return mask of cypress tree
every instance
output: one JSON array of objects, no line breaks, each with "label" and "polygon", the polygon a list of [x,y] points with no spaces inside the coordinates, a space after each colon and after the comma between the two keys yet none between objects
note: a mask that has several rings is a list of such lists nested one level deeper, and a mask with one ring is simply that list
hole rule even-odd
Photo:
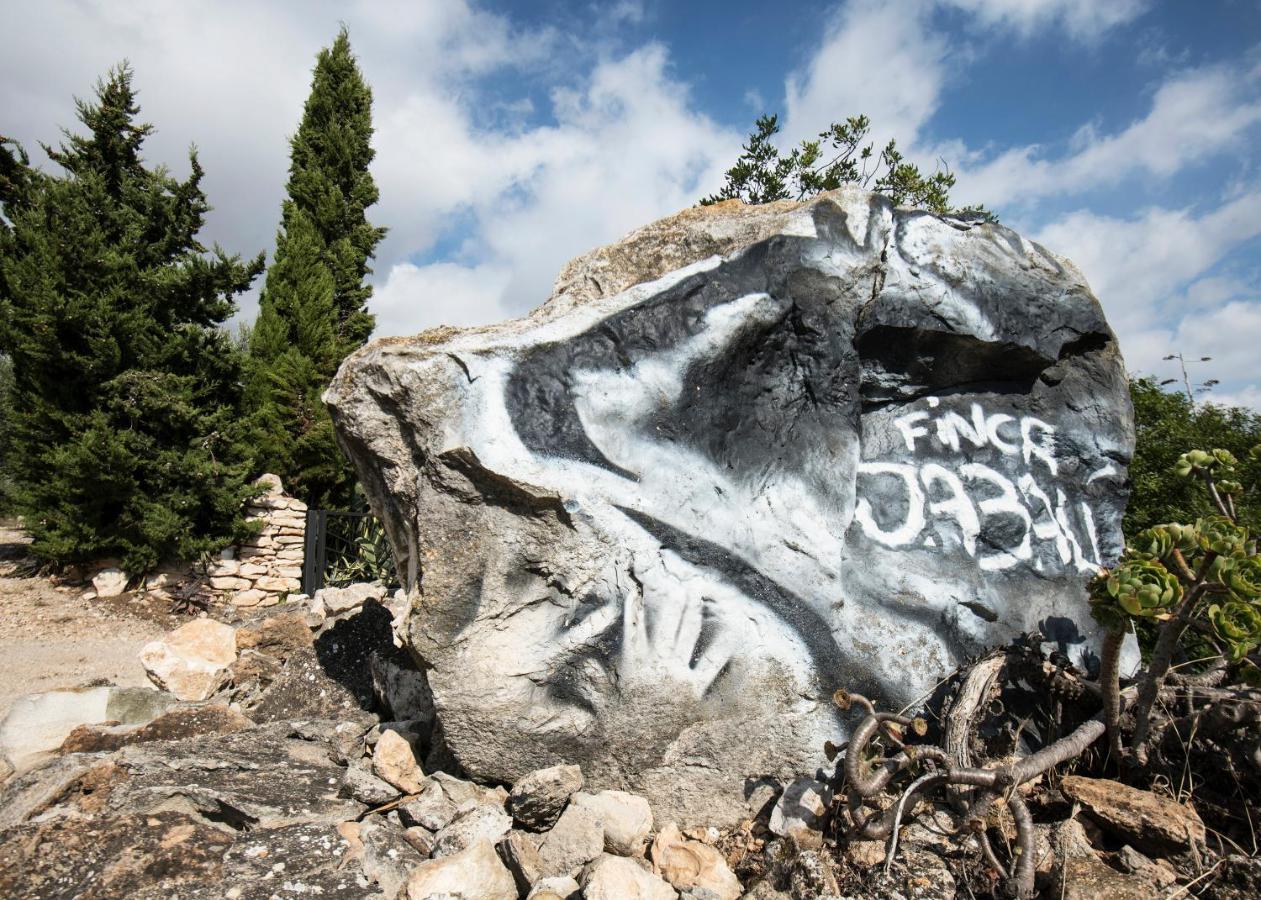
[{"label": "cypress tree", "polygon": [[216,247],[209,254],[197,239],[209,207],[200,185],[203,175],[195,150],[190,150],[191,175],[181,182],[162,167],[146,168],[140,151],[153,126],[139,123],[131,70],[124,63],[97,84],[95,100],[75,102],[85,135],[68,133],[59,149],[44,148],[63,173],[53,176],[28,167],[24,156],[5,146],[0,174],[0,210],[8,223],[0,243],[0,347],[13,363],[6,453],[17,506],[33,536],[32,552],[49,562],[68,562],[118,556],[129,572],[143,572],[165,558],[190,559],[245,536],[241,506],[252,491],[238,424],[244,361],[221,326],[234,310],[233,296],[246,289],[262,268],[262,257],[246,264]]},{"label": "cypress tree", "polygon": [[375,154],[370,145],[372,93],[359,71],[344,26],[331,46],[318,53],[310,94],[298,129],[291,141],[291,164],[274,259],[260,299],[260,312],[250,338],[251,375],[249,400],[253,407],[258,466],[280,475],[287,488],[313,506],[344,505],[350,500],[354,476],[334,442],[331,420],[319,397],[343,359],[369,339],[375,320],[365,307],[373,289],[365,282],[373,252],[386,231],[367,222],[366,211],[379,197],[368,167]]}]

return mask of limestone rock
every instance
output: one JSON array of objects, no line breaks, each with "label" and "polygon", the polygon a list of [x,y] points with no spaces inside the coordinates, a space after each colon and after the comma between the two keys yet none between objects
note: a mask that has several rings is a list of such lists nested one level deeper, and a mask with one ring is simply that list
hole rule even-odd
[{"label": "limestone rock", "polygon": [[653,830],[653,818],[650,806],[646,799],[623,791],[609,790],[593,794],[578,792],[570,799],[573,805],[591,810],[603,824],[604,830],[605,850],[611,854],[629,856],[642,854],[644,843]]},{"label": "limestone rock", "polygon": [[436,858],[454,855],[482,840],[495,843],[511,830],[512,819],[498,807],[480,805],[471,805],[458,811],[453,820],[436,835],[432,855]]},{"label": "limestone rock", "polygon": [[527,896],[526,900],[578,900],[581,888],[576,880],[567,876],[562,876],[542,879],[532,887]]},{"label": "limestone rock", "polygon": [[384,731],[378,740],[372,756],[372,770],[375,775],[407,794],[415,794],[420,792],[425,783],[424,773],[415,758],[411,743],[395,731]]},{"label": "limestone rock", "polygon": [[116,567],[107,567],[98,571],[91,580],[97,595],[102,598],[108,598],[117,596],[123,593],[126,589],[129,578],[126,572]]},{"label": "limestone rock", "polygon": [[289,611],[267,616],[260,621],[256,621],[237,627],[236,638],[238,651],[255,650],[282,659],[301,649],[308,648],[312,645],[312,635],[303,615],[296,611]]},{"label": "limestone rock", "polygon": [[572,806],[566,809],[552,829],[545,836],[539,848],[543,876],[576,875],[584,865],[602,854],[604,847],[603,825],[593,812],[588,809]]},{"label": "limestone rock", "polygon": [[396,799],[399,795],[399,790],[389,783],[372,773],[368,767],[359,761],[352,761],[347,767],[342,779],[340,791],[342,796],[351,797],[370,806],[378,806]]},{"label": "limestone rock", "polygon": [[543,862],[534,841],[523,832],[512,829],[497,845],[498,852],[513,876],[521,894],[529,893],[533,885],[542,879],[543,871]]},{"label": "limestone rock", "polygon": [[[919,900],[957,900],[960,892],[950,868],[939,855],[924,850],[908,848],[899,852],[899,858],[888,872],[878,867],[865,884],[873,900],[903,900],[910,897]],[[799,855],[797,869],[791,882],[793,898],[818,896],[836,893],[834,875],[830,872],[824,851],[806,851]]]},{"label": "limestone rock", "polygon": [[406,667],[380,652],[373,652],[369,661],[375,697],[395,718],[431,723],[434,716],[433,701],[424,673],[412,667]]},{"label": "limestone rock", "polygon": [[641,861],[603,854],[583,871],[582,883],[583,900],[676,900],[677,892],[663,879],[651,870]]},{"label": "limestone rock", "polygon": [[249,589],[237,593],[233,596],[232,600],[233,606],[242,607],[256,606],[268,596],[267,592],[256,589]]},{"label": "limestone rock", "polygon": [[280,593],[297,592],[301,586],[300,579],[292,577],[263,576],[254,580],[253,584],[256,589],[271,593]]},{"label": "limestone rock", "polygon": [[314,594],[314,601],[326,611],[326,615],[333,616],[348,612],[361,606],[369,600],[381,601],[385,594],[385,588],[377,583],[355,583],[342,588],[334,587],[321,588]]},{"label": "limestone rock", "polygon": [[461,900],[517,900],[518,894],[512,875],[498,858],[490,841],[483,839],[475,842],[465,850],[450,856],[421,863],[412,873],[407,883],[407,900],[436,900],[450,898]]},{"label": "limestone rock", "polygon": [[654,870],[679,891],[699,889],[713,892],[718,900],[736,900],[743,892],[742,886],[718,850],[698,841],[685,839],[673,822],[660,830],[653,842],[652,857]]},{"label": "limestone rock", "polygon": [[435,836],[433,832],[421,826],[411,824],[404,829],[403,837],[423,858],[430,858],[433,850]]},{"label": "limestone rock", "polygon": [[522,826],[537,831],[544,831],[552,827],[560,816],[572,795],[584,786],[582,770],[576,765],[558,765],[529,773],[517,781],[509,795],[509,806],[514,819]]},{"label": "limestone rock", "polygon": [[166,741],[198,736],[234,733],[251,727],[255,724],[244,715],[222,703],[199,704],[175,706],[159,714],[149,722],[139,725],[81,725],[70,732],[59,749],[61,753],[94,753],[114,751],[123,747],[153,741]]},{"label": "limestone rock", "polygon": [[875,840],[851,840],[845,845],[844,857],[847,862],[861,870],[871,869],[883,862],[886,856],[886,846],[884,842]]},{"label": "limestone rock", "polygon": [[1091,900],[1104,896],[1111,900],[1136,900],[1158,896],[1160,892],[1155,882],[1145,877],[1119,872],[1104,863],[1093,849],[1080,821],[1070,819],[1052,826],[1050,837],[1053,856],[1050,884],[1052,896],[1075,900]]},{"label": "limestone rock", "polygon": [[440,783],[436,780],[430,779],[424,786],[419,796],[399,806],[400,816],[405,824],[415,824],[433,832],[439,832],[453,820],[458,808],[446,795]]},{"label": "limestone rock", "polygon": [[254,484],[265,489],[260,498],[273,498],[283,494],[283,486],[282,481],[278,475],[271,473],[266,473],[261,475],[255,480]]},{"label": "limestone rock", "polygon": [[1123,870],[1129,873],[1141,875],[1146,878],[1160,888],[1168,888],[1176,882],[1178,874],[1175,868],[1165,860],[1152,860],[1127,845],[1117,852],[1117,862]]},{"label": "limestone rock", "polygon": [[1191,844],[1202,845],[1205,839],[1205,827],[1195,810],[1169,799],[1108,779],[1094,779],[1081,776],[1066,776],[1061,782],[1061,790],[1069,797],[1083,805],[1092,819],[1104,829],[1122,836],[1141,849],[1148,848],[1158,852],[1188,848]]},{"label": "limestone rock", "polygon": [[[242,700],[243,711],[257,722],[265,722],[309,718],[313,719],[347,717],[358,713],[369,704],[350,690],[340,679],[331,676],[315,648],[305,648],[292,653],[274,675],[265,679],[267,683],[260,693]],[[271,658],[258,654],[264,659]]]},{"label": "limestone rock", "polygon": [[218,688],[226,670],[236,659],[236,635],[232,627],[207,618],[201,618],[185,624],[161,638],[144,646],[140,653],[141,662],[152,681],[181,700],[205,700]]},{"label": "limestone rock", "polygon": [[521,320],[463,331],[451,328],[373,342],[347,359],[325,395],[340,440],[383,523],[410,595],[406,642],[423,663],[448,745],[474,778],[507,782],[561,759],[581,765],[590,786],[641,792],[662,820],[721,825],[749,817],[745,785],[762,779],[782,782],[825,765],[821,747],[851,726],[825,700],[842,684],[898,709],[974,653],[1035,629],[1078,664],[1097,651],[1099,629],[1088,611],[1084,577],[1118,557],[1133,427],[1124,366],[1098,302],[1074,266],[1007,228],[894,208],[883,197],[846,188],[805,202],[749,207],[731,203],[682,212],[569,264],[551,301]]},{"label": "limestone rock", "polygon": [[210,584],[213,589],[220,591],[244,591],[252,589],[253,583],[249,579],[232,576],[217,576],[210,578]]},{"label": "limestone rock", "polygon": [[780,836],[793,838],[799,847],[819,847],[822,843],[822,821],[831,801],[831,790],[826,784],[807,778],[798,778],[787,786],[773,808],[769,823],[769,830]]},{"label": "limestone rock", "polygon": [[0,854],[0,895],[10,900],[42,900],[57,897],[87,897],[134,898],[159,884],[153,873],[162,872],[167,897],[189,897],[188,883],[215,877],[221,871],[223,855],[233,838],[205,820],[183,813],[163,811],[154,814],[76,819],[58,818],[27,824],[4,833],[5,842]]},{"label": "limestone rock", "polygon": [[149,688],[96,687],[29,694],[14,700],[0,726],[0,758],[6,758],[19,770],[25,769],[59,748],[82,728],[112,721],[125,728],[151,721],[174,702],[171,696]]},{"label": "limestone rock", "polygon": [[360,824],[359,839],[363,847],[360,865],[366,877],[379,886],[386,897],[398,897],[408,879],[410,870],[425,859],[406,839],[402,829],[379,817],[371,817]]},{"label": "limestone rock", "polygon": [[436,771],[430,777],[441,786],[445,795],[459,808],[471,802],[481,805],[494,806],[504,810],[507,806],[508,792],[501,787],[487,788],[469,781],[455,777],[446,772]]}]

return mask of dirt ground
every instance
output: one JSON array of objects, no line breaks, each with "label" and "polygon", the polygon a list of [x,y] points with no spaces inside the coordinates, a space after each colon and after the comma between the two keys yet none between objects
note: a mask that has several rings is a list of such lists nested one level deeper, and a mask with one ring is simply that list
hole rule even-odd
[{"label": "dirt ground", "polygon": [[13,700],[24,694],[106,681],[120,685],[149,685],[138,659],[138,651],[145,644],[188,619],[168,613],[166,604],[126,594],[117,598],[84,601],[81,597],[92,585],[55,585],[48,576],[34,573],[25,552],[29,537],[18,528],[0,524],[0,721],[6,715]]}]

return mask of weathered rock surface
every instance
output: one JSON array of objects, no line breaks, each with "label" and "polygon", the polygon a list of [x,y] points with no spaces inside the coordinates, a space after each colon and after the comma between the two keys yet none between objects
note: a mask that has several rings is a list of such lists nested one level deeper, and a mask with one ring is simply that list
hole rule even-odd
[{"label": "weathered rock surface", "polygon": [[436,858],[451,856],[463,851],[478,841],[487,841],[493,844],[509,832],[512,822],[511,818],[499,808],[493,806],[471,805],[459,811],[452,821],[437,834],[432,854]]},{"label": "weathered rock surface", "polygon": [[126,589],[129,577],[125,571],[115,567],[106,567],[97,572],[91,580],[98,597],[106,598],[114,597],[123,593]]},{"label": "weathered rock surface", "polygon": [[788,784],[772,809],[768,827],[772,833],[785,837],[791,837],[801,848],[822,846],[822,832],[823,818],[831,802],[832,792],[826,784],[807,778],[798,778]]},{"label": "weathered rock surface", "polygon": [[587,900],[676,900],[678,894],[665,880],[650,870],[644,862],[627,858],[608,855],[602,855],[585,868],[582,879],[582,896]]},{"label": "weathered rock surface", "polygon": [[450,328],[375,342],[347,360],[326,395],[339,437],[384,523],[411,598],[407,639],[425,666],[447,745],[474,777],[506,782],[558,761],[579,762],[593,789],[625,788],[648,796],[660,819],[689,824],[732,822],[749,813],[745,790],[751,779],[786,780],[823,765],[821,744],[846,728],[826,699],[842,684],[896,708],[923,693],[970,653],[1035,629],[1079,663],[1092,655],[1098,630],[1086,607],[1083,576],[1116,558],[1134,428],[1121,356],[1097,301],[1074,266],[1006,228],[897,209],[876,195],[846,189],[806,202],[752,208],[731,203],[683,212],[569,264],[549,302],[524,319],[465,332]]},{"label": "weathered rock surface", "polygon": [[699,841],[685,839],[673,823],[661,829],[652,844],[652,858],[654,870],[678,890],[685,891],[697,889],[712,892],[718,900],[736,900],[743,892],[742,886],[718,850]]},{"label": "weathered rock surface", "polygon": [[583,807],[571,806],[566,809],[554,826],[543,839],[539,847],[539,854],[543,875],[548,877],[578,874],[584,865],[600,856],[604,849],[603,825],[592,811]]},{"label": "weathered rock surface", "polygon": [[451,822],[457,811],[457,807],[446,795],[439,782],[430,780],[417,798],[403,804],[399,808],[400,815],[405,824],[421,826],[432,832],[439,832]]},{"label": "weathered rock surface", "polygon": [[514,819],[522,826],[537,831],[549,829],[555,824],[573,794],[584,786],[584,777],[580,768],[573,765],[558,765],[529,773],[515,783],[509,795],[509,807]]},{"label": "weathered rock surface", "polygon": [[226,735],[207,735],[132,745],[107,754],[72,753],[16,776],[0,787],[0,894],[6,897],[199,898],[266,898],[275,895],[302,893],[339,898],[382,896],[358,868],[346,870],[341,858],[349,848],[336,832],[337,824],[354,820],[366,807],[335,795],[342,768],[335,761],[331,743],[297,736],[297,732],[336,734],[335,721],[296,729],[287,723],[256,727]]},{"label": "weathered rock surface", "polygon": [[576,900],[581,889],[577,881],[569,877],[542,878],[528,893],[527,900]]},{"label": "weathered rock surface", "polygon": [[69,690],[43,692],[24,696],[15,701],[0,725],[0,757],[6,758],[19,770],[26,768],[58,748],[80,726],[109,722],[129,726],[150,722],[174,701],[170,696],[148,688],[134,687],[99,686]]},{"label": "weathered rock surface", "polygon": [[651,833],[654,821],[649,803],[646,799],[626,792],[610,790],[592,794],[579,792],[570,799],[573,805],[589,809],[603,824],[606,851],[612,854],[628,856],[640,855],[644,848],[644,843]]},{"label": "weathered rock surface", "polygon": [[522,895],[528,894],[536,883],[543,880],[544,865],[534,839],[523,832],[513,829],[504,836],[496,846],[501,858],[512,874],[519,890]]},{"label": "weathered rock surface", "polygon": [[205,700],[223,683],[227,669],[236,659],[237,651],[235,630],[231,626],[206,618],[199,618],[182,626],[142,648],[140,657],[147,674],[153,682],[179,699],[196,701]]},{"label": "weathered rock surface", "polygon": [[407,794],[419,793],[425,784],[424,774],[416,759],[410,742],[396,731],[384,731],[380,736],[374,749],[372,760],[372,770],[375,775]]},{"label": "weathered rock surface", "polygon": [[1167,798],[1108,779],[1097,779],[1080,776],[1067,776],[1061,780],[1060,789],[1070,798],[1082,804],[1089,816],[1104,829],[1119,835],[1141,849],[1146,848],[1166,852],[1205,843],[1205,827],[1195,810]]},{"label": "weathered rock surface", "polygon": [[85,753],[110,752],[126,746],[154,741],[167,741],[200,736],[232,733],[252,727],[254,723],[239,712],[221,703],[199,704],[177,706],[161,713],[150,721],[140,725],[82,725],[75,728],[66,738],[58,750],[63,753]]},{"label": "weathered rock surface", "polygon": [[461,900],[517,900],[518,894],[512,875],[499,859],[489,840],[479,840],[461,852],[444,858],[424,862],[414,869],[407,884],[407,900],[437,900],[441,898],[457,898]]}]

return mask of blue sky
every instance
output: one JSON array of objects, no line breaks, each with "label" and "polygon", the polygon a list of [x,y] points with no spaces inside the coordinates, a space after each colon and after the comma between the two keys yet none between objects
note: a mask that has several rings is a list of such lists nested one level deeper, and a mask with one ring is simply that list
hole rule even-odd
[{"label": "blue sky", "polygon": [[[376,175],[383,198],[371,217],[392,229],[375,262],[377,334],[404,334],[437,324],[476,324],[522,314],[542,301],[565,260],[712,192],[759,112],[780,112],[786,142],[813,135],[832,121],[861,112],[872,118],[878,140],[894,136],[910,156],[930,168],[943,159],[958,176],[957,202],[985,202],[1009,224],[1079,264],[1105,306],[1132,372],[1172,375],[1167,353],[1215,357],[1192,374],[1221,381],[1211,397],[1261,408],[1261,164],[1261,0],[916,0],[758,3],[576,2],[193,2],[53,0],[37,3],[0,2],[0,130],[35,149],[73,121],[72,96],[87,94],[94,79],[122,57],[132,61],[145,117],[159,128],[147,147],[150,159],[186,173],[188,145],[199,146],[212,204],[208,236],[242,255],[271,249],[287,167],[286,139],[299,118],[314,55],[344,21],[376,98]],[[253,318],[257,294],[244,298],[240,319]]]}]

